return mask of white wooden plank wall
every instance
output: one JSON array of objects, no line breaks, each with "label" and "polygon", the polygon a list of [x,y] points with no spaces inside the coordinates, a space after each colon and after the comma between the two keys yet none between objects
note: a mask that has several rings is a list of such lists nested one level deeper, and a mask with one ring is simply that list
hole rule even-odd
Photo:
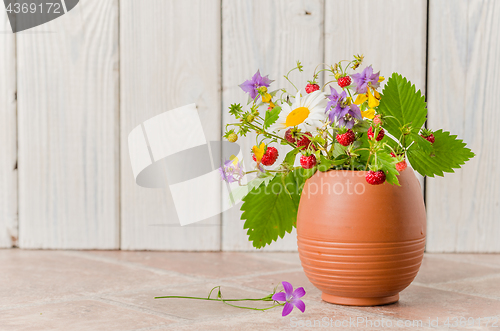
[{"label": "white wooden plank wall", "polygon": [[[221,51],[220,0],[158,0],[152,1],[122,0],[120,4],[121,102],[121,248],[131,250],[140,249],[187,250],[220,250],[220,215],[189,226],[180,227],[172,198],[168,190],[144,188],[136,185],[132,174],[127,143],[128,132],[144,121],[160,113],[191,103],[196,103],[202,121],[205,134],[207,140],[221,140],[220,88],[221,84],[220,57]],[[220,187],[213,187],[213,195],[220,195]]]},{"label": "white wooden plank wall", "polygon": [[12,34],[6,12],[0,11],[0,248],[9,248],[16,244],[18,235],[17,216],[17,146],[16,99],[15,95],[16,91],[15,35]]},{"label": "white wooden plank wall", "polygon": [[118,133],[118,74],[119,64],[118,41],[118,0],[85,0],[71,11],[55,20],[17,35],[19,174],[19,188],[20,248],[114,249],[119,248]]},{"label": "white wooden plank wall", "polygon": [[[223,62],[223,103],[222,112],[224,125],[235,120],[228,115],[228,106],[236,101],[245,106],[248,96],[237,86],[250,77],[259,69],[262,75],[267,75],[276,82],[271,85],[270,90],[283,87],[293,91],[293,87],[282,77],[285,73],[296,65],[296,61],[300,59],[305,68],[303,73],[294,72],[290,77],[298,84],[302,82],[305,85],[298,87],[304,89],[307,79],[311,79],[316,64],[323,62],[323,14],[324,4],[323,0],[238,1],[230,0],[223,0]],[[250,242],[243,227],[244,222],[240,220],[240,204],[223,214],[222,250],[246,250],[255,251]],[[262,250],[296,250],[296,233],[295,231]],[[250,135],[245,138],[240,138],[238,142],[243,151],[247,167],[251,166],[252,162],[250,154],[251,147],[255,144],[255,135]]]},{"label": "white wooden plank wall", "polygon": [[500,114],[498,110],[498,99],[500,86],[500,2],[495,0],[485,1],[460,1],[432,0],[430,7],[429,30],[429,64],[428,71],[429,123],[430,127],[443,127],[462,138],[477,155],[472,160],[454,174],[448,174],[443,178],[427,178],[428,241],[427,250],[433,252],[500,252],[500,174],[496,169],[500,155],[498,133],[500,125]]},{"label": "white wooden plank wall", "polygon": [[[290,75],[295,81],[306,81],[317,63],[349,59],[356,53],[365,53],[365,64],[371,64],[388,77],[395,70],[410,78],[428,96],[430,128],[443,127],[464,139],[477,155],[464,169],[440,178],[426,180],[428,220],[428,252],[499,252],[500,176],[494,168],[500,157],[496,139],[500,119],[495,105],[500,87],[500,2],[493,0],[430,0],[428,9],[426,0],[351,0],[149,0],[83,0],[76,8],[54,21],[15,35],[1,32],[0,40],[0,247],[11,247],[17,240],[17,216],[19,212],[19,246],[23,248],[198,250],[254,250],[248,241],[238,206],[222,215],[185,227],[179,227],[170,191],[142,188],[135,185],[128,156],[127,136],[131,129],[157,114],[193,102],[197,104],[207,140],[220,140],[223,126],[231,120],[226,109],[233,102],[246,103],[246,96],[238,86],[258,70],[276,81],[273,86],[287,85],[282,75],[300,59],[306,72]],[[265,250],[296,250],[294,232]],[[254,137],[239,140],[248,164]],[[0,30],[11,31],[4,11],[0,15]]]}]

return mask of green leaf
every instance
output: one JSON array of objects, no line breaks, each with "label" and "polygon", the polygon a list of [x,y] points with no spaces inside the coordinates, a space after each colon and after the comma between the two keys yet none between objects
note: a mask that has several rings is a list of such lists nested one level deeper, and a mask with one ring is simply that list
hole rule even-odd
[{"label": "green leaf", "polygon": [[279,106],[277,106],[272,109],[267,111],[266,112],[264,123],[264,128],[267,129],[270,125],[274,124],[279,117],[279,116],[281,109]]},{"label": "green leaf", "polygon": [[242,200],[244,196],[248,194],[253,188],[257,187],[263,183],[266,185],[274,178],[274,174],[270,176],[262,177],[257,177],[248,182],[246,185],[239,186],[234,189],[229,193],[230,199],[234,201],[238,201]]},{"label": "green leaf", "polygon": [[347,148],[343,146],[338,143],[334,143],[334,147],[332,152],[332,156],[335,158],[341,155],[346,155],[346,150]]},{"label": "green leaf", "polygon": [[332,162],[333,161],[326,158],[322,155],[320,157],[320,162],[318,166],[318,170],[322,172],[326,172],[327,171],[333,166]]},{"label": "green leaf", "polygon": [[377,153],[377,160],[381,168],[380,170],[383,170],[386,175],[386,179],[388,183],[400,186],[397,176],[400,174],[399,173],[396,169],[395,166],[397,162],[397,159],[386,152],[384,151],[380,151],[382,152]]},{"label": "green leaf", "polygon": [[286,156],[285,155],[284,163],[286,163],[291,166],[293,166],[295,162],[296,157],[299,151],[299,148],[296,148],[289,152],[288,152]]},{"label": "green leaf", "polygon": [[307,179],[314,174],[315,169],[304,169],[300,168],[287,174],[280,173],[275,176],[267,186],[262,183],[260,186],[253,189],[243,198],[244,204],[240,207],[243,212],[241,219],[245,220],[244,229],[248,229],[247,234],[254,247],[261,248],[276,240],[280,237],[283,238],[286,233],[290,233],[296,224],[297,212],[303,185]]},{"label": "green leaf", "polygon": [[430,153],[426,153],[422,148],[419,148],[420,144],[414,144],[409,148],[407,153],[409,161],[413,168],[423,176],[435,177],[435,175],[444,176],[443,172],[448,172],[452,173],[467,161],[476,155],[466,146],[466,145],[462,140],[458,139],[456,135],[452,135],[448,132],[442,130],[434,131],[435,142],[431,146],[432,149]]},{"label": "green leaf", "polygon": [[372,123],[366,120],[365,120],[357,122],[353,127],[353,130],[356,132],[360,132],[362,133],[367,132],[371,124]]},{"label": "green leaf", "polygon": [[[381,100],[379,105],[377,111],[383,115],[384,121],[383,127],[398,140],[402,135],[402,130],[405,126],[413,133],[417,134],[424,123],[426,119],[427,113],[425,98],[421,93],[420,90],[416,91],[415,85],[397,73],[393,73],[389,79],[383,90]],[[405,147],[407,147],[411,141],[407,141]]]},{"label": "green leaf", "polygon": [[411,140],[412,139],[415,143],[417,145],[413,147],[415,147],[421,149],[424,153],[429,154],[432,152],[432,144],[427,140],[418,134],[412,132],[409,136]]}]

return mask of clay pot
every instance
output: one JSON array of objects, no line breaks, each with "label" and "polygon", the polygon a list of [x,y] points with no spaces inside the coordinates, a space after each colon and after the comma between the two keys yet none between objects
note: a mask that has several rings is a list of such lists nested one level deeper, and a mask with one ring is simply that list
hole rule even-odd
[{"label": "clay pot", "polygon": [[322,299],[327,302],[344,305],[367,306],[389,304],[399,300],[399,292],[406,288],[416,276],[422,261],[425,246],[426,226],[426,214],[420,184],[412,169],[408,168],[399,175],[400,187],[386,183],[379,185],[370,185],[365,180],[366,171],[340,171],[318,172],[306,181],[299,205],[297,225],[298,251],[304,271],[311,282],[322,291]]}]

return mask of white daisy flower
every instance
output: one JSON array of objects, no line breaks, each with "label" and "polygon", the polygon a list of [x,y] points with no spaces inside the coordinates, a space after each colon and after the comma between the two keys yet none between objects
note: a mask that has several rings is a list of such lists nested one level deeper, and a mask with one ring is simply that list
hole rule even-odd
[{"label": "white daisy flower", "polygon": [[289,128],[296,127],[302,131],[300,132],[313,132],[318,128],[322,127],[324,122],[327,118],[325,111],[327,101],[323,92],[319,91],[312,92],[304,97],[298,92],[291,107],[288,103],[281,104],[281,111],[278,119],[275,123],[271,125],[269,129],[277,133],[283,137],[285,133]]}]

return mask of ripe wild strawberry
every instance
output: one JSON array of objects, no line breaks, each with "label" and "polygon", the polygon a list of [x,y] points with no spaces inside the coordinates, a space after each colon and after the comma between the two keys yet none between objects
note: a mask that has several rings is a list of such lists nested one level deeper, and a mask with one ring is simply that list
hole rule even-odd
[{"label": "ripe wild strawberry", "polygon": [[381,170],[377,171],[373,171],[369,170],[365,177],[365,178],[368,183],[372,185],[377,185],[381,184],[385,182],[386,177],[385,173]]},{"label": "ripe wild strawberry", "polygon": [[309,83],[309,85],[308,83],[305,89],[306,93],[310,94],[311,93],[315,91],[319,90],[319,85],[315,84],[313,84]]},{"label": "ripe wild strawberry", "polygon": [[238,139],[238,138],[237,134],[233,133],[232,133],[228,135],[227,139],[229,142],[233,142],[233,143],[237,141]]},{"label": "ripe wild strawberry", "polygon": [[350,77],[348,76],[343,76],[345,77],[340,77],[337,81],[338,85],[342,88],[346,87],[350,85],[352,81]]},{"label": "ripe wild strawberry", "polygon": [[[380,141],[384,137],[385,133],[383,128],[380,128],[380,132],[379,130],[376,140],[376,141]],[[368,130],[367,135],[369,139],[373,139],[374,136],[374,132],[372,127],[370,126]]]},{"label": "ripe wild strawberry", "polygon": [[435,142],[435,138],[431,130],[427,129],[422,129],[421,132],[421,137],[422,137],[428,141],[432,144]]},{"label": "ripe wild strawberry", "polygon": [[347,146],[353,143],[355,139],[355,135],[353,131],[350,129],[348,129],[345,133],[337,134],[336,136],[336,140],[343,146]]},{"label": "ripe wild strawberry", "polygon": [[305,169],[309,169],[313,168],[316,164],[317,163],[316,158],[314,154],[310,154],[312,155],[302,155],[300,158],[300,162],[301,166]]},{"label": "ripe wild strawberry", "polygon": [[262,164],[266,166],[270,166],[274,164],[275,163],[277,159],[279,154],[276,148],[274,147],[268,147],[266,152],[263,156],[261,162]]},{"label": "ripe wild strawberry", "polygon": [[[311,144],[311,140],[308,138],[311,137],[312,139],[312,135],[310,132],[306,132],[302,137],[297,139],[296,141],[297,143],[297,147],[303,149],[307,149],[312,148],[310,149],[316,150],[315,146]],[[304,146],[303,148],[301,147]]]},{"label": "ripe wild strawberry", "polygon": [[431,134],[427,136],[421,135],[421,136],[432,144],[435,142],[435,138],[433,134],[431,132]]},{"label": "ripe wild strawberry", "polygon": [[285,139],[289,142],[293,144],[297,141],[296,140],[293,135],[292,130],[290,127],[286,132],[285,135]]},{"label": "ripe wild strawberry", "polygon": [[402,161],[396,164],[396,169],[398,172],[402,172],[403,171],[407,168],[407,164],[405,160]]}]

